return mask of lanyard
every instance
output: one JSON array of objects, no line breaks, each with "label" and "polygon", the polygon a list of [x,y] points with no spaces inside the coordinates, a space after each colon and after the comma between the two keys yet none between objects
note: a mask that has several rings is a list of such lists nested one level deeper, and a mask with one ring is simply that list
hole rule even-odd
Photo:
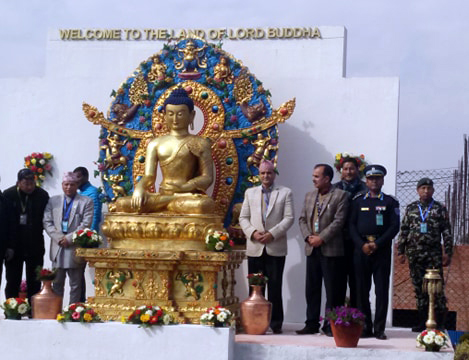
[{"label": "lanyard", "polygon": [[319,191],[316,198],[316,209],[318,218],[320,217],[325,200],[325,198],[327,194],[323,195],[323,199],[321,203],[319,203]]},{"label": "lanyard", "polygon": [[426,212],[422,212],[422,208],[420,202],[418,205],[420,213],[420,215],[422,222],[426,222],[425,221],[433,205],[434,201],[435,200],[432,200],[428,207],[425,211]]},{"label": "lanyard", "polygon": [[[368,191],[363,198],[363,199],[367,199],[369,196],[371,199],[371,193]],[[383,193],[380,192],[377,198],[380,200],[383,200],[384,196],[383,197]]]},{"label": "lanyard", "polygon": [[26,194],[25,201],[24,205],[23,203],[19,188],[17,186],[17,191],[21,208],[21,212],[23,215],[26,211],[28,202],[28,194]]},{"label": "lanyard", "polygon": [[66,197],[64,197],[63,212],[63,219],[64,221],[68,221],[70,216],[70,214],[72,207],[74,199],[72,199],[67,205],[66,201]]}]

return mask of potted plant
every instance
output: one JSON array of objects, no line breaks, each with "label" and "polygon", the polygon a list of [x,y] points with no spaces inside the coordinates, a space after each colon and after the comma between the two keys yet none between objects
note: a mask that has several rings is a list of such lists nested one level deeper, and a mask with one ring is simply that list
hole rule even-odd
[{"label": "potted plant", "polygon": [[22,316],[26,315],[30,309],[29,303],[27,299],[19,298],[8,298],[0,307],[4,310],[5,318],[13,320],[21,320]]},{"label": "potted plant", "polygon": [[347,306],[340,306],[333,309],[326,309],[325,317],[329,320],[336,346],[341,347],[356,347],[362,332],[365,318],[364,314],[357,309]]},{"label": "potted plant", "polygon": [[417,337],[417,341],[420,347],[424,347],[425,351],[438,352],[442,348],[447,346],[449,340],[446,334],[439,330],[433,329],[428,329],[421,332]]},{"label": "potted plant", "polygon": [[263,289],[269,279],[261,272],[257,273],[252,273],[247,276],[251,291],[249,297],[241,303],[241,323],[246,334],[255,335],[261,335],[265,334],[270,325],[272,306],[270,302],[266,300],[263,294]]}]

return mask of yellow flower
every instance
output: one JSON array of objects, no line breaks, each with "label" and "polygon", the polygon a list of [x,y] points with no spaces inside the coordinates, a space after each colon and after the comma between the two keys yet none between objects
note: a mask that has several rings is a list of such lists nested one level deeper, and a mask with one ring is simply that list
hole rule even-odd
[{"label": "yellow flower", "polygon": [[140,316],[140,320],[144,323],[148,322],[150,319],[150,315],[146,314],[144,314]]},{"label": "yellow flower", "polygon": [[52,155],[50,153],[46,152],[43,154],[45,159],[51,159],[52,157]]},{"label": "yellow flower", "polygon": [[341,153],[337,153],[335,158],[337,161],[340,160],[341,156]]},{"label": "yellow flower", "polygon": [[125,324],[126,323],[127,323],[126,317],[125,316],[121,316],[121,323]]},{"label": "yellow flower", "polygon": [[57,317],[57,321],[63,321],[64,320],[64,316],[62,314],[58,314]]},{"label": "yellow flower", "polygon": [[36,163],[36,159],[32,158],[31,161],[31,162],[34,166]]},{"label": "yellow flower", "polygon": [[86,322],[90,322],[92,319],[92,318],[91,314],[87,313],[85,313],[83,317],[83,318]]}]

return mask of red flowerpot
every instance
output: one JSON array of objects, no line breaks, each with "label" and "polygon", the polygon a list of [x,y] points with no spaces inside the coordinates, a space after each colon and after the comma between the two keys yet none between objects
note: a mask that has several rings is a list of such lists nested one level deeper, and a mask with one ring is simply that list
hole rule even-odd
[{"label": "red flowerpot", "polygon": [[348,326],[340,325],[335,325],[334,322],[330,322],[334,339],[337,347],[357,347],[357,345],[363,329],[363,326],[358,324],[353,323]]}]

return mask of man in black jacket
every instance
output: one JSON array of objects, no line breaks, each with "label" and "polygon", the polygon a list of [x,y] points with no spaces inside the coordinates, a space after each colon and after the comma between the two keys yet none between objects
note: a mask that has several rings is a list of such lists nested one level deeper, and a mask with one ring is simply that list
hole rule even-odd
[{"label": "man in black jacket", "polygon": [[18,297],[19,290],[22,277],[23,267],[24,262],[26,265],[26,277],[29,302],[33,295],[39,292],[41,284],[36,278],[36,268],[43,265],[43,257],[45,252],[42,222],[45,208],[49,199],[48,193],[44,190],[36,186],[33,172],[29,169],[23,169],[18,172],[17,184],[4,191],[4,195],[8,199],[12,206],[12,221],[15,227],[14,254],[12,258],[5,262],[7,285],[6,283],[5,294],[6,298],[14,297]]},{"label": "man in black jacket", "polygon": [[7,199],[0,190],[0,284],[1,282],[4,259],[10,259],[13,255],[13,229],[11,216],[12,212],[11,209],[11,205]]}]

